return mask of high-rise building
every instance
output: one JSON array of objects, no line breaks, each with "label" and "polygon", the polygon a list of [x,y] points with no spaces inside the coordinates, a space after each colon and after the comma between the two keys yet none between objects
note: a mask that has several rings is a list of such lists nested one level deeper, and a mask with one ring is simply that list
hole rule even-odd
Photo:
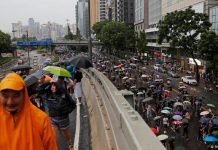
[{"label": "high-rise building", "polygon": [[128,23],[134,23],[134,1],[132,0],[116,0],[117,14],[117,21],[120,21]]},{"label": "high-rise building", "polygon": [[98,0],[91,0],[90,3],[90,22],[91,28],[97,21],[97,13],[98,15],[97,11],[98,5]]},{"label": "high-rise building", "polygon": [[13,35],[12,33],[13,37],[14,38],[21,38],[22,34],[22,23],[23,22],[19,21],[16,23],[12,23],[12,31]]},{"label": "high-rise building", "polygon": [[106,4],[105,0],[99,0],[98,9],[98,13],[99,11],[98,16],[99,14],[98,18],[98,22],[105,21],[106,17],[106,11],[105,6],[106,8]]},{"label": "high-rise building", "polygon": [[148,25],[148,0],[135,0],[135,19],[134,21],[135,31],[141,31],[147,29]]},{"label": "high-rise building", "polygon": [[77,5],[77,14],[78,12],[77,24],[79,31],[82,37],[86,39],[88,38],[88,4],[87,0],[78,0]]}]

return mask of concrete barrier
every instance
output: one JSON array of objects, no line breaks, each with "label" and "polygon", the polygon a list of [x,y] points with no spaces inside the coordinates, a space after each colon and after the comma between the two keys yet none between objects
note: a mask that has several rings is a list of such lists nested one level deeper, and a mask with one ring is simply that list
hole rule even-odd
[{"label": "concrete barrier", "polygon": [[[105,97],[102,97],[102,99],[108,99],[104,101],[105,108],[112,108],[113,113],[116,118],[118,122],[113,121],[114,119],[115,118],[110,118],[109,117],[111,126],[115,128],[112,128],[114,135],[113,134],[116,144],[116,149],[121,149],[122,145],[117,142],[121,140],[121,135],[115,135],[119,132],[116,128],[117,126],[121,132],[122,131],[123,137],[122,141],[126,140],[125,141],[128,145],[128,149],[135,150],[161,150],[165,149],[165,148],[157,138],[151,131],[149,127],[144,121],[138,113],[131,106],[118,90],[104,74],[92,68],[87,71],[83,70],[84,73],[88,75],[90,79],[94,80],[98,85],[98,90],[104,93]],[[110,114],[110,112],[107,113]]]}]

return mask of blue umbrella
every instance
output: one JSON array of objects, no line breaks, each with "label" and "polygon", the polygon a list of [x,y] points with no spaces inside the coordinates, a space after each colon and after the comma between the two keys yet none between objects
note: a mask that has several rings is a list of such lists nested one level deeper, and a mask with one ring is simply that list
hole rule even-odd
[{"label": "blue umbrella", "polygon": [[203,139],[203,141],[208,142],[218,142],[218,138],[214,136],[212,136],[208,135],[210,136],[205,136]]},{"label": "blue umbrella", "polygon": [[208,124],[209,120],[208,118],[202,118],[198,121],[202,124]]},{"label": "blue umbrella", "polygon": [[214,125],[218,125],[218,119],[213,119],[212,121]]}]

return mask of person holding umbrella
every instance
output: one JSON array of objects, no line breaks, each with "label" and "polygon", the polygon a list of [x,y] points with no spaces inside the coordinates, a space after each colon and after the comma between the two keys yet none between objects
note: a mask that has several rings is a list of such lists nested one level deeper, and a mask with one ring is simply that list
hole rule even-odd
[{"label": "person holding umbrella", "polygon": [[81,103],[82,93],[82,87],[81,80],[83,76],[82,73],[78,67],[77,67],[74,77],[73,81],[74,87],[74,94],[75,98],[79,100],[80,104]]}]

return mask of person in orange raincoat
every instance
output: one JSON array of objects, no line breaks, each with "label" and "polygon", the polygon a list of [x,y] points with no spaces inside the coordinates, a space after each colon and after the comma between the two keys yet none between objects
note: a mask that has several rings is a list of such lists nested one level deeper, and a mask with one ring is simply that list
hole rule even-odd
[{"label": "person in orange raincoat", "polygon": [[0,83],[0,150],[57,150],[57,146],[55,137],[51,125],[49,118],[46,114],[39,109],[34,106],[30,101],[28,96],[27,89],[23,80],[18,74],[14,73],[9,73]]}]

